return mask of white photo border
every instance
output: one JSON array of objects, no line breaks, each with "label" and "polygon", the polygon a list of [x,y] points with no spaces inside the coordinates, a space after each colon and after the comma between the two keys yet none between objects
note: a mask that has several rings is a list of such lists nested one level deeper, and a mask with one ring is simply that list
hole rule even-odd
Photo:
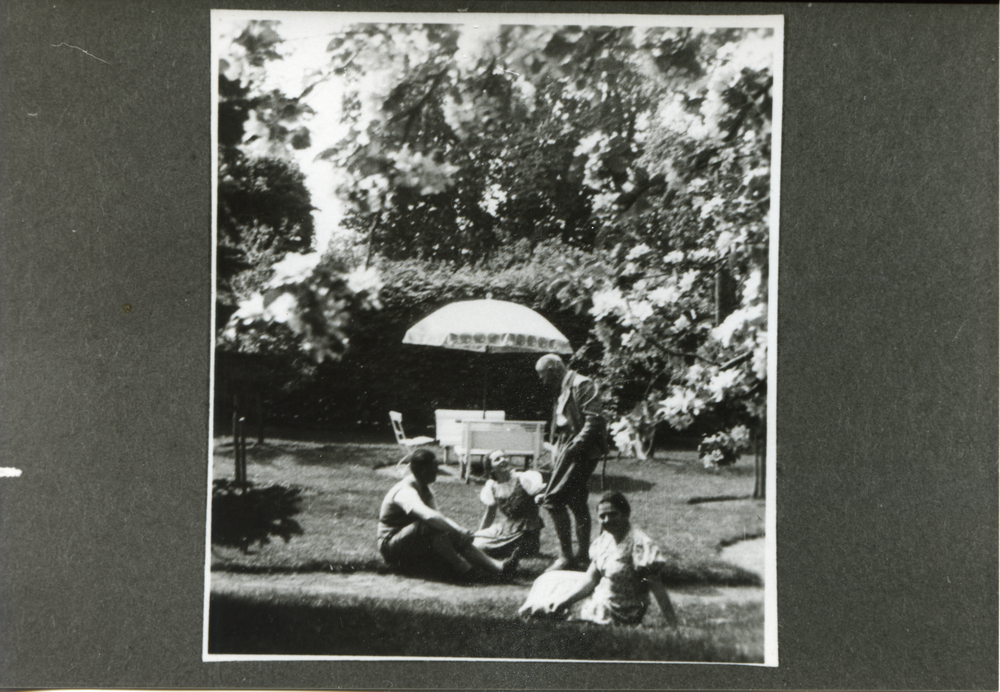
[{"label": "white photo border", "polygon": [[[378,12],[211,10],[212,152],[218,150],[218,129],[219,29],[222,22],[234,19],[324,21],[339,25],[366,23],[474,25],[478,23],[512,25],[630,26],[643,25],[700,28],[757,28],[774,30],[775,51],[773,63],[770,227],[769,231],[767,405],[764,604],[764,663],[736,663],[714,662],[710,665],[726,665],[778,667],[776,532],[776,430],[777,352],[781,143],[783,102],[784,15],[697,15],[525,13],[469,13]],[[211,591],[211,514],[213,467],[214,413],[217,253],[218,156],[213,155],[211,168],[212,202],[212,301],[210,319],[210,353],[208,446],[209,450],[206,507],[206,545],[203,614],[202,658],[203,662],[242,661],[442,661],[604,663],[620,661],[541,659],[379,656],[214,654],[209,652],[209,606]],[[627,661],[639,664],[698,664],[692,661]]]}]

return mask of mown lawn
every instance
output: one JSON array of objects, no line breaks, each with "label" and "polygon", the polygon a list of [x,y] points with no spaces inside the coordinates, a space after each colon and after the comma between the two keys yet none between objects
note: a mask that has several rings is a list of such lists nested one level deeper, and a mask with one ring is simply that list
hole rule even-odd
[{"label": "mown lawn", "polygon": [[[246,554],[237,549],[213,546],[212,569],[236,571],[325,571],[384,570],[375,546],[377,514],[383,496],[396,481],[394,466],[401,456],[396,445],[285,441],[249,448],[248,479],[257,486],[275,484],[296,488],[300,494],[299,513],[293,517],[303,531],[286,542],[276,538]],[[759,583],[755,575],[718,560],[719,547],[742,538],[762,535],[764,527],[764,501],[747,499],[689,504],[692,498],[719,497],[749,497],[753,487],[752,458],[721,472],[708,472],[699,465],[694,452],[659,452],[654,460],[610,459],[607,468],[605,488],[624,491],[632,505],[633,522],[648,532],[673,557],[671,570],[664,576],[668,584],[700,583],[744,585]],[[475,481],[466,486],[450,474],[458,471],[450,465],[433,486],[441,510],[464,525],[477,528],[483,508],[477,497],[481,486]],[[542,530],[542,557],[523,561],[522,572],[537,575],[556,555],[552,531]],[[216,445],[213,468],[216,479],[233,477],[232,449],[221,443]],[[600,467],[591,479],[591,495],[594,502],[601,493]]]},{"label": "mown lawn", "polygon": [[[211,566],[214,574],[232,573],[226,588],[212,586],[209,650],[217,653],[492,658],[551,658],[569,660],[763,661],[763,612],[759,599],[729,601],[697,594],[760,586],[760,576],[720,559],[719,548],[738,540],[764,534],[764,501],[749,499],[754,480],[752,458],[716,474],[701,468],[693,451],[659,452],[654,460],[610,459],[607,468],[605,487],[624,491],[633,506],[633,521],[653,536],[670,555],[671,566],[664,579],[670,589],[676,589],[680,628],[666,628],[655,604],[639,628],[604,628],[581,623],[522,621],[514,615],[531,582],[555,556],[554,537],[548,528],[542,532],[542,556],[522,561],[517,583],[498,587],[424,583],[419,588],[388,572],[375,548],[377,513],[384,494],[397,480],[400,452],[395,444],[275,440],[249,449],[248,476],[254,488],[275,490],[269,497],[298,497],[290,506],[263,508],[294,520],[298,530],[287,542],[277,537],[246,552],[232,545],[212,545]],[[434,488],[441,510],[473,529],[481,518],[480,482],[461,483],[454,465],[444,468]],[[220,440],[215,446],[213,472],[216,479],[233,478],[232,448]],[[372,593],[336,591],[337,575],[372,575]],[[600,466],[590,483],[594,503],[602,490]],[[689,503],[692,498],[734,497],[743,499]]]},{"label": "mown lawn", "polygon": [[682,626],[665,628],[660,613],[653,608],[639,627],[604,627],[590,623],[529,620],[512,617],[524,594],[500,595],[469,608],[466,604],[429,604],[385,596],[377,599],[349,595],[330,601],[292,596],[287,591],[277,594],[212,594],[209,650],[247,654],[489,658],[520,659],[761,662],[763,658],[762,613],[758,604],[683,601],[677,605]]}]

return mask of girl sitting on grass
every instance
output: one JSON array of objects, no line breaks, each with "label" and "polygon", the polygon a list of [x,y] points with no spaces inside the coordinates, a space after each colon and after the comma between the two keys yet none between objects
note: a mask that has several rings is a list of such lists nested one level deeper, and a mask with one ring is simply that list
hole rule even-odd
[{"label": "girl sitting on grass", "polygon": [[519,611],[519,615],[591,621],[601,624],[636,625],[641,622],[647,610],[650,592],[656,600],[668,625],[676,626],[677,618],[660,575],[666,564],[661,551],[645,533],[630,524],[630,504],[621,492],[608,492],[601,497],[597,509],[601,532],[590,546],[591,563],[586,573],[558,570],[542,574],[534,583],[526,601]]},{"label": "girl sitting on grass", "polygon": [[487,457],[490,478],[481,491],[480,498],[486,509],[474,539],[474,545],[492,558],[504,558],[516,553],[521,557],[531,557],[538,553],[540,542],[540,532],[544,525],[539,515],[539,508],[533,497],[545,489],[544,480],[539,472],[531,470],[523,472],[514,471],[504,450],[496,450]]}]

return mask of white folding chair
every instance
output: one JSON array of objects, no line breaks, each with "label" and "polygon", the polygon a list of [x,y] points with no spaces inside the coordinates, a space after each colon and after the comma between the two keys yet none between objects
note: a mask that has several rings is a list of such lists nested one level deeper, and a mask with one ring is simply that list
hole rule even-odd
[{"label": "white folding chair", "polygon": [[404,453],[404,459],[414,448],[434,443],[434,438],[427,436],[420,436],[409,438],[405,434],[402,423],[402,414],[395,411],[390,411],[389,414],[397,444]]}]

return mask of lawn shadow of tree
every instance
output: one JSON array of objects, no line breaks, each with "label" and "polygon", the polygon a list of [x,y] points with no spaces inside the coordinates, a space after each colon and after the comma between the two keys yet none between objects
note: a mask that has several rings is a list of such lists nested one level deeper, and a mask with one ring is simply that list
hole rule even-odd
[{"label": "lawn shadow of tree", "polygon": [[229,478],[221,478],[213,481],[211,541],[214,545],[222,547],[237,547],[246,555],[255,543],[260,547],[269,544],[272,536],[279,537],[287,543],[293,535],[301,535],[303,531],[299,523],[292,518],[300,512],[301,489],[279,485],[255,486],[251,483],[239,484]]},{"label": "lawn shadow of tree", "polygon": [[375,595],[365,598],[350,597],[324,602],[308,602],[304,599],[282,599],[264,602],[251,596],[212,593],[209,604],[207,649],[213,654],[450,657],[494,659],[531,659],[653,661],[759,662],[763,659],[756,633],[748,633],[742,628],[724,638],[700,628],[669,628],[650,624],[637,627],[604,627],[595,624],[519,618],[493,607],[459,614],[454,612],[429,612],[414,605],[400,606]]},{"label": "lawn shadow of tree", "polygon": [[596,471],[588,480],[588,492],[601,494],[600,493],[608,491],[617,491],[625,493],[636,492],[643,492],[651,490],[655,484],[651,482],[644,480],[621,475],[616,475],[608,474],[604,476],[602,488],[602,478],[600,472]]},{"label": "lawn shadow of tree", "polygon": [[[347,464],[356,465],[374,469],[395,464],[401,456],[398,445],[392,444],[351,443],[304,443],[279,441],[275,442],[253,443],[247,446],[248,462],[268,467],[279,461],[293,460],[295,465],[332,467]],[[220,461],[232,463],[232,445],[221,444],[217,446],[215,454]]]}]

